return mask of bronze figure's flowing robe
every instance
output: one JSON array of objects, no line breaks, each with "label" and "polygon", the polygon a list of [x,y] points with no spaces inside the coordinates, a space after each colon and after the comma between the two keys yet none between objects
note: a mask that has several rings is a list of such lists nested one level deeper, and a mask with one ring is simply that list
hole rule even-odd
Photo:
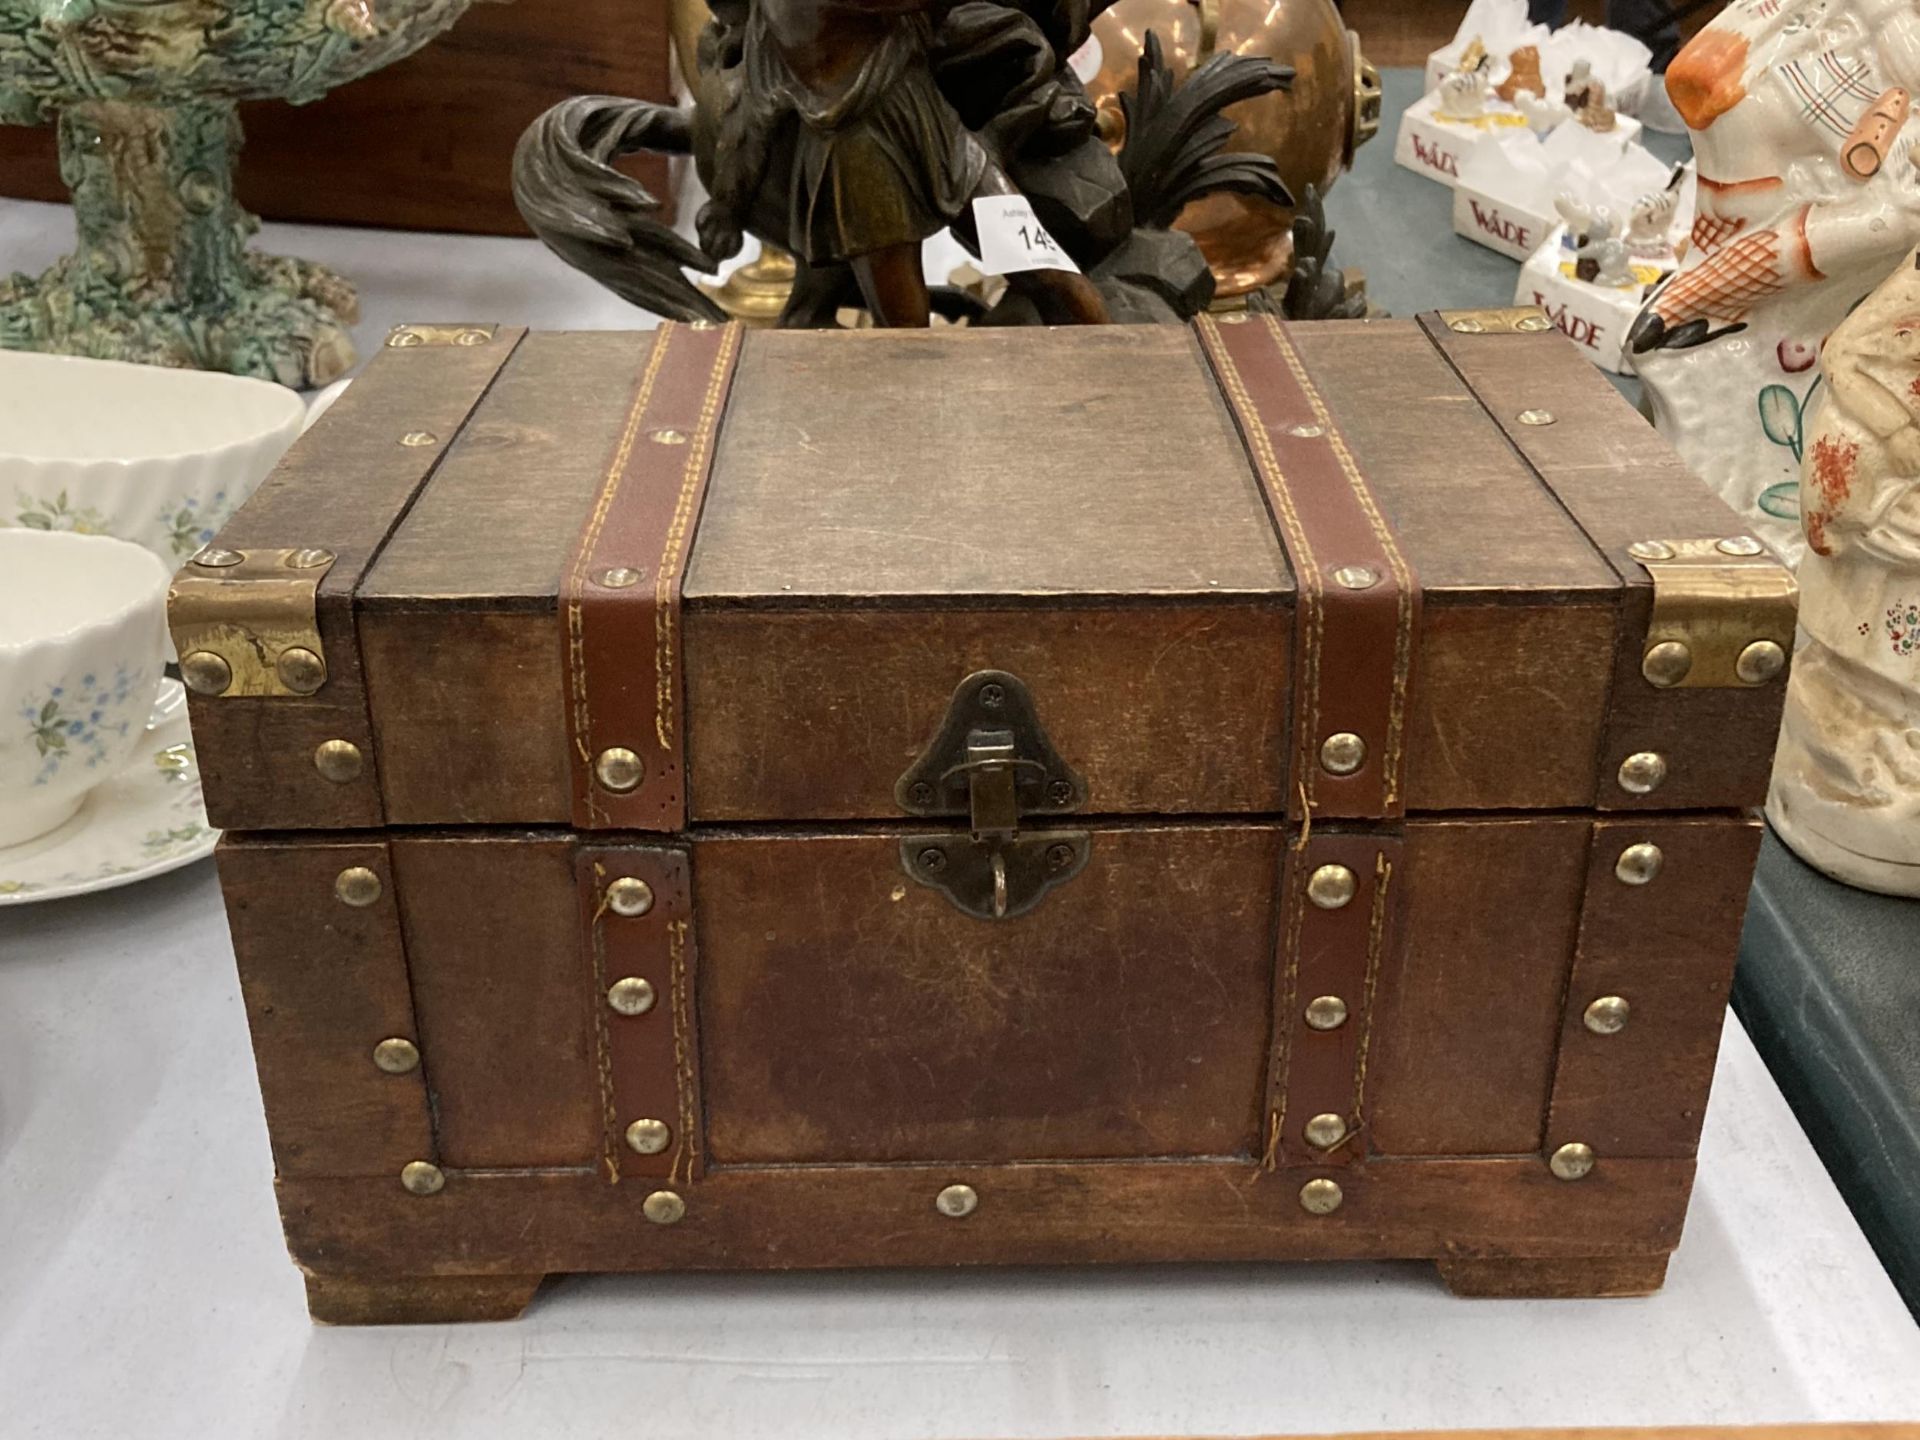
[{"label": "bronze figure's flowing robe", "polygon": [[787,246],[810,263],[839,260],[921,240],[941,231],[962,213],[985,172],[988,157],[935,84],[928,59],[933,30],[924,12],[884,17],[884,36],[836,89],[797,77],[777,30],[779,19],[772,6],[755,5],[745,39],[746,103],[761,111],[748,122],[766,126],[788,113],[796,120]]}]

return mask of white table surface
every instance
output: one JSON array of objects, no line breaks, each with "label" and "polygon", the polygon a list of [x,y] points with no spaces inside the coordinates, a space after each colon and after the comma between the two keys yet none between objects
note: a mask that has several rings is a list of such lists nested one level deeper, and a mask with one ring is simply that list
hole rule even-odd
[{"label": "white table surface", "polygon": [[[1737,1023],[1729,1019],[1685,1237],[1661,1295],[1642,1300],[1535,1302],[1454,1300],[1425,1263],[559,1280],[516,1323],[339,1331],[310,1327],[272,1203],[271,1164],[233,962],[210,863],[97,897],[0,910],[0,1437],[87,1437],[689,1436],[890,1437],[1234,1434],[1503,1425],[1716,1423],[1920,1418],[1920,1335]],[[644,324],[645,318],[524,242],[269,225],[262,243],[337,265],[362,289],[364,349],[403,320],[498,318],[553,328]],[[65,209],[0,201],[0,268],[39,269],[66,248]]]}]

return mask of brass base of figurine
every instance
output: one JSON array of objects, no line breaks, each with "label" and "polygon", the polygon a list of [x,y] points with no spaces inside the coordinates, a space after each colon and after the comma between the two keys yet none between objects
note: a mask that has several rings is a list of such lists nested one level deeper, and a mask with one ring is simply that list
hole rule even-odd
[{"label": "brass base of figurine", "polygon": [[791,296],[797,273],[796,261],[788,252],[764,242],[760,254],[753,260],[732,272],[722,283],[700,287],[730,318],[753,328],[771,328],[777,325]]}]

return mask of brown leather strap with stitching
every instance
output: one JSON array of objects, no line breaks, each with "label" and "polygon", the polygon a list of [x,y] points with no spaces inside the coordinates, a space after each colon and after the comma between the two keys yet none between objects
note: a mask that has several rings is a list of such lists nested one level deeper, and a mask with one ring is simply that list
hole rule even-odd
[{"label": "brown leather strap with stitching", "polygon": [[[1366,1155],[1365,1089],[1374,994],[1383,958],[1398,944],[1395,874],[1403,845],[1397,833],[1342,832],[1321,828],[1327,820],[1396,821],[1404,815],[1407,716],[1420,608],[1419,582],[1284,327],[1277,317],[1243,314],[1197,320],[1196,332],[1239,428],[1295,576],[1297,589],[1291,794],[1302,831],[1288,851],[1282,888],[1282,921],[1276,947],[1274,1024],[1268,1080],[1265,1165],[1346,1165]],[[1343,732],[1361,737],[1365,757],[1344,776],[1322,758],[1328,739]],[[1351,877],[1352,896],[1336,906],[1314,903],[1312,878],[1322,870],[1330,882]],[[1316,1117],[1338,1117],[1342,1137],[1330,1145],[1308,1139]],[[1340,1012],[1339,1024],[1325,1024],[1329,1010]]]},{"label": "brown leather strap with stitching", "polygon": [[[1283,893],[1283,919],[1275,995],[1275,1034],[1268,1081],[1267,1164],[1348,1164],[1366,1154],[1366,1082],[1376,989],[1383,959],[1396,948],[1402,841],[1397,835],[1312,830],[1289,851]],[[1353,897],[1337,908],[1322,908],[1308,896],[1314,872],[1330,866],[1344,867],[1354,877]],[[1332,1146],[1316,1145],[1307,1138],[1309,1121],[1327,1115],[1340,1117],[1346,1134]],[[1314,1010],[1314,1001],[1338,1000],[1345,1018],[1328,1027],[1324,1010]],[[1310,1023],[1309,1014],[1319,1014],[1321,1024]]]},{"label": "brown leather strap with stitching", "polygon": [[[680,590],[711,467],[714,444],[741,341],[741,326],[661,324],[635,386],[632,404],[563,581],[561,597],[569,756],[573,774],[573,822],[581,829],[622,828],[666,832],[681,830],[686,819]],[[638,760],[638,782],[626,789],[619,755],[602,764],[609,751],[626,751]]]},{"label": "brown leather strap with stitching", "polygon": [[[597,994],[597,1063],[604,1119],[603,1171],[610,1181],[636,1178],[668,1184],[688,1183],[702,1173],[693,996],[696,956],[688,856],[684,849],[659,846],[581,847],[575,861],[584,933],[588,938]],[[652,1154],[640,1152],[627,1140],[630,1128],[643,1119],[667,1126],[667,1144]],[[613,903],[621,881],[644,884],[648,903],[641,914],[622,914]],[[639,987],[648,999],[638,1014],[631,995]],[[611,1003],[614,988],[627,981],[620,1008]]]},{"label": "brown leather strap with stitching", "polygon": [[[1298,589],[1295,646],[1293,792],[1303,811],[1317,818],[1394,818],[1403,814],[1408,699],[1420,598],[1417,579],[1279,319],[1243,313],[1195,321],[1197,333],[1237,423],[1288,554]],[[1365,761],[1350,775],[1331,774],[1321,763],[1322,745],[1341,731],[1360,736],[1365,744]]]}]

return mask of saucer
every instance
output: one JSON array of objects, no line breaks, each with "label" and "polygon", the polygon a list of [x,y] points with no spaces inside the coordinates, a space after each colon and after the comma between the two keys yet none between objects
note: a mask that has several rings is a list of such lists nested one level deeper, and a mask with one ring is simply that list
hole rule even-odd
[{"label": "saucer", "polygon": [[177,680],[163,681],[144,736],[124,771],[90,791],[77,814],[54,831],[17,846],[0,849],[0,907],[109,890],[170,871],[211,855],[221,832],[209,827],[202,802],[199,772],[188,724],[184,689]]}]

